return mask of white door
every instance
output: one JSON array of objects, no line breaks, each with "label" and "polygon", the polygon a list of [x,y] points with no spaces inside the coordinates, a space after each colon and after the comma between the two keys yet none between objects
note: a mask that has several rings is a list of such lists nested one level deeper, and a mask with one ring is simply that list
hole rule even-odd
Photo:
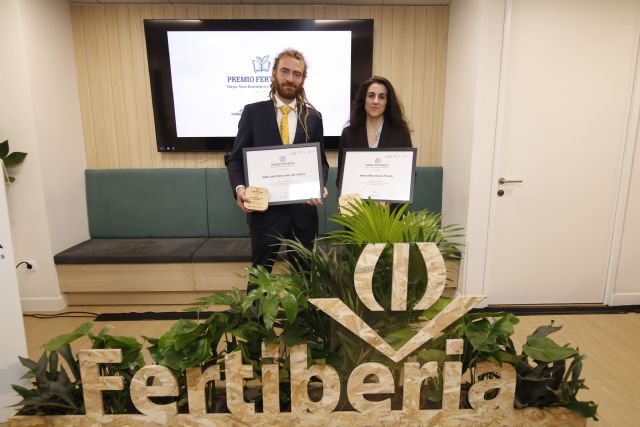
[{"label": "white door", "polygon": [[[555,0],[515,0],[507,1],[493,173],[494,177],[484,287],[490,304],[603,303],[631,93],[638,47],[640,1]],[[499,184],[500,178],[523,182]]]}]

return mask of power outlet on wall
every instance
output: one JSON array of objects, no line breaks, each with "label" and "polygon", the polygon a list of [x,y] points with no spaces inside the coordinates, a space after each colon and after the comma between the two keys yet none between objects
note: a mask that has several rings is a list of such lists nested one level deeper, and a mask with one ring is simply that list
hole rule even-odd
[{"label": "power outlet on wall", "polygon": [[37,264],[35,260],[30,259],[25,261],[31,265],[31,269],[27,269],[27,271],[32,272],[38,271],[37,270]]}]

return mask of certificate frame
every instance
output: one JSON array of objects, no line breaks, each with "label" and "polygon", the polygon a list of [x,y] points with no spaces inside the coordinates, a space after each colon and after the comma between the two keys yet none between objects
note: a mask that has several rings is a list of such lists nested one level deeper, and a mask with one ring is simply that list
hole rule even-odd
[{"label": "certificate frame", "polygon": [[[397,148],[348,148],[343,150],[341,159],[342,169],[338,185],[339,195],[357,192],[363,199],[369,199],[391,203],[413,203],[415,180],[416,156],[418,150],[414,147],[399,147]],[[396,166],[401,165],[403,171],[410,170],[410,173],[402,172],[403,180],[409,186],[408,197],[394,197],[401,195],[395,191],[385,191],[384,187],[392,186],[392,179],[376,176],[376,191],[369,192],[353,191],[354,188],[363,189],[374,184],[364,182],[369,178],[364,178],[359,182],[344,184],[345,176],[349,176],[352,180],[354,175],[364,175],[357,172],[361,168],[363,173],[367,167],[376,168],[384,158],[392,159]],[[379,169],[384,170],[384,163]],[[380,185],[381,181],[385,185]],[[356,155],[349,153],[357,153]]]},{"label": "certificate frame", "polygon": [[[322,198],[323,177],[321,165],[321,148],[319,142],[304,143],[259,147],[243,148],[243,158],[245,182],[247,186],[263,187],[269,189],[269,206],[303,203],[312,198]],[[305,178],[305,183],[294,182],[287,188],[286,179],[296,179]],[[292,158],[304,159],[299,165],[293,164]],[[304,175],[297,177],[289,175],[291,172]],[[258,162],[268,162],[267,166],[258,164]],[[294,190],[290,189],[293,184],[299,186]],[[272,174],[264,175],[271,170]]]}]

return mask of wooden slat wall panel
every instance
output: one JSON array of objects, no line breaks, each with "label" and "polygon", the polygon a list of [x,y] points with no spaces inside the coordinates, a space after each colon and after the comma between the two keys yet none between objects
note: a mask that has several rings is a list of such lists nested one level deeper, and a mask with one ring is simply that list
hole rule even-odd
[{"label": "wooden slat wall panel", "polygon": [[[225,5],[75,5],[71,6],[71,13],[87,164],[87,168],[112,168],[223,167],[223,153],[157,153],[142,19],[262,19],[268,18],[345,19],[374,19],[373,72],[391,79],[404,106],[406,116],[410,124],[414,146],[418,147],[418,166],[441,165],[443,115],[448,23],[448,6],[393,6]],[[329,161],[335,165],[336,155],[329,154]]]}]

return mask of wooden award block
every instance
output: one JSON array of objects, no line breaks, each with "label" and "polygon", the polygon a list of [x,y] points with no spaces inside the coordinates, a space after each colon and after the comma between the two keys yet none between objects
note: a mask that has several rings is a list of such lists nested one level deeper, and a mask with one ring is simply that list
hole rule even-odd
[{"label": "wooden award block", "polygon": [[245,188],[245,200],[244,204],[245,208],[250,209],[256,211],[265,212],[268,208],[269,198],[269,194],[268,189],[260,187],[250,187]]},{"label": "wooden award block", "polygon": [[347,194],[340,196],[338,201],[339,203],[340,212],[344,215],[351,215],[345,208],[349,207],[349,205],[354,204],[362,200],[360,195],[356,193],[350,193],[352,194]]}]

